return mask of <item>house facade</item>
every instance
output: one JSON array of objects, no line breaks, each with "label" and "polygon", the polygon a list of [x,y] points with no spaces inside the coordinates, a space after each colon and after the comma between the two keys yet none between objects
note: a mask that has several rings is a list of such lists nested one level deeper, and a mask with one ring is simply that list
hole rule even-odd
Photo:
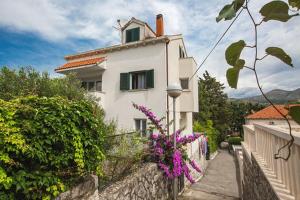
[{"label": "house facade", "polygon": [[[270,106],[267,107],[261,110],[251,114],[245,117],[245,124],[248,125],[258,124],[265,125],[281,125],[285,126],[288,125],[284,117],[282,117],[274,107],[270,105]],[[288,108],[296,105],[292,104],[290,105],[275,105],[278,110],[282,113],[288,117],[289,121],[292,126],[298,126],[298,124],[289,116],[288,115]]]},{"label": "house facade", "polygon": [[192,116],[193,112],[198,112],[198,86],[196,77],[189,81],[196,69],[196,63],[193,57],[188,57],[182,35],[164,35],[163,15],[156,15],[156,32],[154,32],[148,24],[142,21],[133,18],[120,28],[121,34],[121,44],[93,50],[72,55],[65,56],[66,63],[54,70],[62,74],[75,73],[82,82],[82,86],[97,97],[99,97],[99,103],[103,108],[106,114],[105,116],[106,120],[114,120],[118,128],[127,131],[134,130],[140,130],[143,132],[146,130],[147,122],[144,115],[132,107],[132,102],[148,107],[160,117],[166,117],[170,122],[172,119],[172,110],[173,106],[171,98],[167,96],[166,88],[171,83],[181,83],[183,90],[182,95],[176,100],[176,119],[181,128],[185,127],[185,131],[191,133],[192,131]]}]

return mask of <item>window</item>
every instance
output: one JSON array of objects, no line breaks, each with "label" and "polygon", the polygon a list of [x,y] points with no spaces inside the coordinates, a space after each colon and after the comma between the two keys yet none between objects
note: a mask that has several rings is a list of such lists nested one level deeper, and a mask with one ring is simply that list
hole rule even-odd
[{"label": "window", "polygon": [[96,81],[83,81],[81,85],[82,88],[86,90],[91,92],[98,91],[102,91],[102,80],[98,80]]},{"label": "window", "polygon": [[136,131],[140,131],[142,136],[146,136],[146,131],[147,133],[146,129],[147,121],[146,119],[135,119],[135,129]]},{"label": "window", "polygon": [[144,72],[133,72],[135,73],[130,73],[131,75],[131,89],[146,89],[146,73]]},{"label": "window", "polygon": [[131,42],[138,41],[140,38],[140,29],[138,26],[137,28],[133,28],[133,29],[126,30],[126,43]]},{"label": "window", "polygon": [[81,87],[85,89],[86,91],[87,89],[87,82],[82,82],[82,83]]},{"label": "window", "polygon": [[95,82],[88,82],[88,91],[95,91]]},{"label": "window", "polygon": [[96,81],[96,91],[102,91],[102,81]]},{"label": "window", "polygon": [[189,79],[187,78],[183,79],[180,79],[181,87],[183,90],[188,90],[189,88]]},{"label": "window", "polygon": [[127,90],[145,89],[154,88],[154,71],[153,69],[151,70],[139,71],[135,72],[121,73],[120,76],[120,90],[126,91]]},{"label": "window", "polygon": [[185,58],[185,53],[182,47],[180,45],[179,48],[179,57],[181,58]]}]

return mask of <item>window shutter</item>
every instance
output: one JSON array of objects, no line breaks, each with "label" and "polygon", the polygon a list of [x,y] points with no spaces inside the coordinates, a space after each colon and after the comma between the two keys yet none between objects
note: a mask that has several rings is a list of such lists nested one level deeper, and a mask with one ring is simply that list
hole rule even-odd
[{"label": "window shutter", "polygon": [[140,28],[134,28],[136,29],[132,29],[132,37],[133,35],[132,40],[133,41],[139,41],[140,32]]},{"label": "window shutter", "polygon": [[131,42],[132,38],[132,30],[130,29],[128,30],[126,30],[126,43],[129,42]]},{"label": "window shutter", "polygon": [[129,73],[120,73],[120,90],[129,90]]},{"label": "window shutter", "polygon": [[146,82],[147,88],[154,88],[154,69],[146,71]]}]

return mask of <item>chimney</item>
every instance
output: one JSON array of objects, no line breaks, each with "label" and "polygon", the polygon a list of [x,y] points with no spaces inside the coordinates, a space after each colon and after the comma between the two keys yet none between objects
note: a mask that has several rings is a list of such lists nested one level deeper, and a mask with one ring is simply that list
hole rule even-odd
[{"label": "chimney", "polygon": [[164,27],[163,20],[163,16],[162,14],[158,14],[156,17],[156,36],[159,37],[164,35]]}]

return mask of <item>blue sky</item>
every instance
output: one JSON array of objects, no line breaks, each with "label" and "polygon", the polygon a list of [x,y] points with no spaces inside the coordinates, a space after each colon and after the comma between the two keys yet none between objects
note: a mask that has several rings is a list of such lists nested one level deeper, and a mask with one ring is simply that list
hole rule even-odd
[{"label": "blue sky", "polygon": [[[5,65],[14,68],[22,66],[32,66],[41,71],[47,71],[53,76],[57,76],[53,70],[64,62],[63,56],[66,55],[119,43],[119,32],[112,27],[117,25],[117,19],[124,23],[132,17],[148,22],[155,30],[155,15],[161,12],[164,16],[166,34],[174,34],[183,33],[189,56],[194,56],[199,64],[213,45],[226,28],[229,22],[216,23],[215,18],[224,4],[230,2],[226,0],[216,0],[212,1],[202,0],[171,1],[145,0],[133,0],[129,1],[121,0],[88,0],[84,1],[76,0],[0,0],[0,66]],[[265,48],[269,46],[280,46],[292,56],[295,69],[290,68],[276,59],[267,58],[259,64],[259,76],[262,82],[263,89],[267,91],[275,88],[279,88],[292,90],[300,87],[300,45],[295,45],[300,35],[300,17],[291,19],[288,23],[273,22],[260,26],[259,38],[260,48],[259,52],[263,57]],[[245,12],[231,29],[227,35],[199,72],[200,75],[206,70],[226,85],[226,91],[232,97],[241,97],[259,94],[251,71],[243,70],[241,74],[237,90],[230,89],[227,85],[225,75],[228,67],[224,57],[224,51],[229,44],[244,38],[250,46],[253,41],[252,26]],[[258,13],[259,9],[263,4],[269,2],[264,0],[254,1],[249,2],[253,13]],[[243,52],[242,57],[248,60],[248,66],[254,53],[250,50]],[[254,14],[257,21],[261,19],[260,14]]]}]

